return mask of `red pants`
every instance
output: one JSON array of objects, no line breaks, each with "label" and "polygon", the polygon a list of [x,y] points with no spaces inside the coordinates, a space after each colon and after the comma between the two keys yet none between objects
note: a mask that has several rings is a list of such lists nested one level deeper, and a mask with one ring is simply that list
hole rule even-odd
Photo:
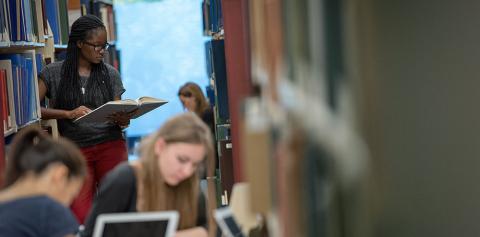
[{"label": "red pants", "polygon": [[97,187],[104,176],[117,165],[122,162],[128,160],[128,157],[125,140],[117,140],[115,141],[111,141],[88,147],[81,148],[81,150],[86,159],[88,167],[88,176],[80,191],[80,192],[71,205],[71,210],[75,215],[80,224],[83,224],[91,208],[93,199],[97,189]]}]

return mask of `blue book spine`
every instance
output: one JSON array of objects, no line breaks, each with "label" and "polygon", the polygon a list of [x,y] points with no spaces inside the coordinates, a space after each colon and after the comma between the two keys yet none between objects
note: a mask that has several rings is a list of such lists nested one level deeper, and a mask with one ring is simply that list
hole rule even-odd
[{"label": "blue book spine", "polygon": [[33,61],[32,55],[26,54],[0,54],[0,59],[9,59],[12,63],[12,72],[14,107],[15,108],[16,122],[18,126],[22,126],[34,119],[38,117],[36,113],[37,105],[37,93],[34,82],[35,84]]},{"label": "blue book spine", "polygon": [[39,75],[41,71],[42,70],[44,65],[43,64],[43,55],[40,53],[38,53],[35,55],[36,59],[36,63],[37,75]]},{"label": "blue book spine", "polygon": [[56,44],[60,44],[60,40],[59,23],[57,19],[58,19],[58,4],[57,0],[45,0],[45,9],[47,17],[48,23],[49,23],[53,33],[54,39],[54,43]]},{"label": "blue book spine", "polygon": [[14,99],[14,107],[16,120],[16,124],[19,126],[21,126],[20,117],[20,93],[19,91],[20,87],[19,70],[21,68],[17,65],[13,65],[13,62],[12,64],[12,79],[13,83]]},{"label": "blue book spine", "polygon": [[27,57],[25,60],[25,70],[26,74],[25,83],[26,87],[25,88],[25,96],[27,99],[25,106],[25,113],[26,121],[30,121],[36,118],[33,113],[36,106],[35,99],[35,93],[33,73],[33,62],[32,58]]},{"label": "blue book spine", "polygon": [[213,72],[212,63],[212,48],[211,43],[212,42],[208,41],[206,42],[205,43],[205,49],[206,55],[205,53],[206,59],[206,67],[207,77],[210,78],[211,78]]},{"label": "blue book spine", "polygon": [[23,4],[24,24],[25,36],[25,40],[30,42],[33,41],[33,29],[32,10],[31,1],[29,0],[22,0]]},{"label": "blue book spine", "polygon": [[20,3],[19,8],[20,6],[20,18],[18,23],[20,27],[20,41],[28,41],[27,38],[26,27],[26,23],[25,18],[26,20],[25,11],[25,5],[23,0],[20,0],[19,3]]},{"label": "blue book spine", "polygon": [[216,101],[218,107],[219,117],[228,121],[229,117],[228,94],[227,78],[225,61],[224,44],[224,40],[212,40],[212,50],[213,64],[212,64],[215,75],[215,83],[217,87],[217,93],[218,101]]},{"label": "blue book spine", "polygon": [[9,0],[10,19],[10,39],[13,41],[19,41],[18,37],[16,36],[18,35],[17,30],[17,23],[18,25],[17,18],[17,4],[16,0]]},{"label": "blue book spine", "polygon": [[26,66],[26,60],[27,59],[23,58],[23,64],[21,68],[21,96],[20,94],[21,102],[21,107],[22,125],[26,124],[28,121],[28,112],[27,112],[29,104],[28,103],[28,97],[27,93],[28,89],[28,82]]}]

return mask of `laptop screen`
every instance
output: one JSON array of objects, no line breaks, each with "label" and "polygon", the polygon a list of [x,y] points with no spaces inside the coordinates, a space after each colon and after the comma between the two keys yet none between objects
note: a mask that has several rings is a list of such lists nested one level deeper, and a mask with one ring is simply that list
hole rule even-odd
[{"label": "laptop screen", "polygon": [[229,207],[224,207],[215,210],[214,215],[216,221],[219,226],[221,231],[224,236],[229,237],[244,237],[244,236],[240,227],[237,223]]},{"label": "laptop screen", "polygon": [[173,236],[177,228],[178,222],[178,212],[172,211],[166,212],[157,212],[135,213],[116,213],[99,215],[97,218],[93,237],[129,237],[133,236],[138,237],[149,237],[153,236],[164,237],[169,237]]},{"label": "laptop screen", "polygon": [[166,233],[168,224],[168,220],[160,220],[158,221],[149,221],[127,222],[109,223],[105,223],[103,232],[102,237],[128,237],[132,236],[141,237],[162,236],[166,236]]}]

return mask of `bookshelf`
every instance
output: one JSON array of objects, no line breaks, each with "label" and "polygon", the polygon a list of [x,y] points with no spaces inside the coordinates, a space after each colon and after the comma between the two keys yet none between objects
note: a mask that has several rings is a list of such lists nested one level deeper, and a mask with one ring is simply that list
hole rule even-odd
[{"label": "bookshelf", "polygon": [[3,134],[3,138],[0,142],[0,173],[2,173],[5,167],[5,147],[9,142],[16,132],[28,126],[39,126],[41,117],[40,108],[40,102],[38,96],[38,88],[37,75],[44,65],[47,46],[54,43],[48,41],[54,37],[47,37],[53,35],[48,23],[49,11],[45,11],[45,5],[48,0],[40,1],[34,1],[28,0],[14,1],[0,0],[0,73],[1,121],[1,130]]},{"label": "bookshelf", "polygon": [[[217,198],[208,198],[210,208],[229,204],[226,198],[230,195],[234,181],[233,177],[232,146],[230,128],[229,100],[227,92],[227,77],[225,60],[224,37],[222,13],[220,0],[204,0],[201,5],[203,24],[203,34],[211,39],[205,43],[207,77],[209,78],[211,91],[211,95],[207,92],[210,102],[213,106],[215,125],[215,138],[217,146],[218,164],[219,169],[216,170],[216,174],[215,185],[211,179],[208,184],[208,196]],[[216,228],[209,228],[209,236],[216,236]],[[209,216],[209,226],[216,226],[212,216]]]},{"label": "bookshelf", "polygon": [[207,71],[207,76],[210,80],[213,91],[213,97],[211,102],[214,106],[215,126],[218,158],[219,164],[218,163],[219,170],[217,170],[219,186],[218,192],[223,204],[225,203],[224,198],[230,195],[234,181],[233,174],[232,151],[232,145],[230,129],[230,123],[229,100],[227,90],[227,76],[226,72],[224,40],[223,23],[221,8],[221,2],[218,0],[207,0],[202,2],[203,28],[204,35],[210,38],[205,44]]},{"label": "bookshelf", "polygon": [[337,1],[313,1],[309,0],[289,1],[282,0],[260,1],[222,0],[223,25],[229,111],[233,149],[234,182],[246,181],[250,186],[251,211],[264,215],[263,223],[267,225],[270,236],[337,236],[354,233],[360,236],[368,236],[362,226],[364,206],[362,200],[364,194],[365,162],[366,152],[363,144],[354,131],[348,113],[352,113],[348,100],[341,96],[350,92],[342,87],[346,82],[347,68],[345,56],[344,14],[345,8]]}]

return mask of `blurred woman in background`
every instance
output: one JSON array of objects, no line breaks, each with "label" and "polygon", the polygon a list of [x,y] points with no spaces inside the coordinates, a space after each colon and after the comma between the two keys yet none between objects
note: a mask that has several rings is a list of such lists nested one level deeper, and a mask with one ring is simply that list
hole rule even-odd
[{"label": "blurred woman in background", "polygon": [[199,116],[210,128],[213,134],[215,134],[215,125],[213,112],[209,104],[200,87],[195,83],[191,82],[187,82],[182,86],[180,88],[178,94],[180,100],[184,108],[188,111],[193,112]]}]

